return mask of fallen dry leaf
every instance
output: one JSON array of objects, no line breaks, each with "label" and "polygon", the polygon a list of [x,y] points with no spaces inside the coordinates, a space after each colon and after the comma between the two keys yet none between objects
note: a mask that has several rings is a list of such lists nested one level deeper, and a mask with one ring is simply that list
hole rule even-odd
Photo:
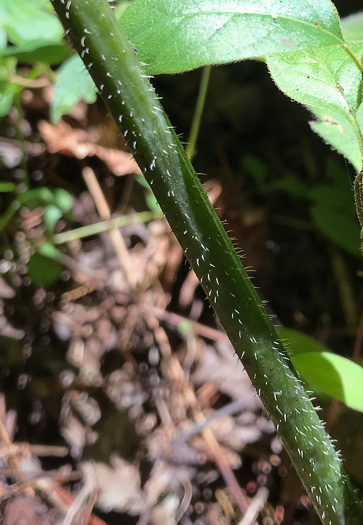
[{"label": "fallen dry leaf", "polygon": [[6,506],[3,517],[3,525],[50,525],[56,523],[55,516],[48,516],[49,512],[47,506],[45,505],[37,498],[19,496],[10,501]]},{"label": "fallen dry leaf", "polygon": [[97,156],[104,161],[111,172],[115,175],[120,176],[132,173],[141,173],[140,169],[130,153],[116,149],[106,148],[94,143],[90,141],[88,133],[81,129],[77,129],[73,128],[65,122],[61,120],[55,126],[43,120],[38,123],[38,128],[42,137],[46,144],[50,153],[59,153],[80,159],[83,159],[89,156]]},{"label": "fallen dry leaf", "polygon": [[111,466],[101,463],[95,463],[91,464],[94,471],[95,478],[97,479],[99,492],[97,498],[97,506],[104,511],[108,512],[117,510],[127,512],[131,515],[138,515],[144,513],[147,507],[145,497],[140,487],[141,482],[139,472],[136,467],[117,456],[113,455],[110,460]]}]

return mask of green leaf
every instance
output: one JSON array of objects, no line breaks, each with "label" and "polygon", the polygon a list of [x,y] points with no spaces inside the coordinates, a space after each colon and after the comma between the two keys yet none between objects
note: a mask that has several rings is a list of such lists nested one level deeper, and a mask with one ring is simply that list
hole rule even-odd
[{"label": "green leaf", "polygon": [[335,174],[333,165],[329,168],[334,183],[330,185],[326,184],[318,185],[310,190],[310,198],[312,202],[309,211],[313,221],[318,230],[336,244],[354,256],[361,257],[359,245],[360,233],[360,227],[357,219],[354,204],[352,188],[339,169]]},{"label": "green leaf", "polygon": [[7,46],[7,37],[6,33],[4,29],[0,28],[0,50],[2,50],[6,48]]},{"label": "green leaf", "polygon": [[295,197],[305,199],[309,199],[309,190],[307,184],[303,181],[295,177],[291,178],[282,178],[267,185],[264,187],[269,191],[282,191],[287,193]]},{"label": "green leaf", "polygon": [[75,55],[71,57],[59,68],[57,80],[55,84],[54,98],[51,107],[51,120],[57,123],[64,114],[69,114],[80,99],[84,99],[88,103],[95,103],[97,90],[92,79],[83,64],[79,56]]},{"label": "green leaf", "polygon": [[21,205],[25,205],[30,211],[34,210],[38,207],[53,203],[53,192],[48,188],[46,187],[36,188],[37,189],[28,190],[22,193],[18,196],[18,200]]},{"label": "green leaf", "polygon": [[310,0],[301,5],[301,0],[292,0],[288,2],[265,0],[182,0],[175,1],[165,0],[134,0],[121,18],[120,22],[137,51],[139,59],[146,64],[147,71],[152,74],[181,72],[209,64],[219,64],[276,53],[290,52],[307,48],[343,43],[338,14],[331,0],[321,0],[317,3]]},{"label": "green leaf", "polygon": [[46,286],[52,285],[57,282],[63,270],[62,257],[61,252],[50,243],[48,242],[42,244],[30,258],[27,265],[29,278],[30,277],[33,282]]},{"label": "green leaf", "polygon": [[145,197],[146,204],[150,211],[154,211],[157,212],[161,211],[161,209],[155,196],[151,188],[147,182],[144,176],[140,175],[136,175],[135,180],[141,185],[148,190]]},{"label": "green leaf", "polygon": [[61,218],[65,215],[69,214],[73,207],[73,199],[71,195],[65,190],[60,187],[52,192],[52,203],[47,204],[44,208],[43,215],[43,219],[45,227],[48,232],[53,233],[57,222]]},{"label": "green leaf", "polygon": [[[344,48],[334,45],[291,53],[277,54],[266,59],[269,70],[273,79],[281,90],[294,100],[308,106],[314,106],[341,114],[349,119],[357,110],[362,101],[362,73],[351,56]],[[363,43],[352,46],[354,52],[363,48]]]},{"label": "green leaf", "polygon": [[155,212],[160,212],[161,210],[160,206],[153,192],[151,192],[151,191],[147,193],[145,197],[146,204],[149,210]]},{"label": "green leaf", "polygon": [[267,173],[267,167],[265,163],[261,159],[255,155],[251,154],[245,154],[242,160],[242,168],[246,171],[252,176],[257,187],[261,188],[265,187],[266,183]]},{"label": "green leaf", "polygon": [[62,211],[56,206],[54,205],[48,205],[44,207],[43,215],[43,219],[46,230],[50,233],[53,233],[56,225],[58,221],[63,215]]},{"label": "green leaf", "polygon": [[13,101],[13,93],[10,92],[6,93],[1,93],[0,91],[0,117],[3,117],[7,115],[12,105]]},{"label": "green leaf", "polygon": [[292,360],[295,367],[310,384],[321,392],[335,398],[340,400],[348,406],[357,410],[363,411],[363,371],[362,367],[343,357],[336,355],[329,351],[326,346],[307,335],[297,331],[283,327],[278,327],[277,330],[280,337],[287,342],[287,346]]},{"label": "green leaf", "polygon": [[0,28],[6,31],[9,39],[14,44],[19,45],[24,42],[41,39],[49,41],[50,40],[57,42],[61,40],[63,33],[63,29],[57,17],[48,9],[49,3],[42,0],[5,0],[0,3]]},{"label": "green leaf", "polygon": [[40,206],[51,205],[55,205],[64,213],[69,212],[73,206],[73,200],[69,192],[61,188],[59,188],[52,190],[47,187],[41,187],[34,189],[25,191],[18,196],[19,203],[26,206],[31,210],[33,210]]},{"label": "green leaf", "polygon": [[3,58],[0,57],[0,81],[1,91],[4,91],[3,86],[10,83],[8,82],[9,76],[11,73],[15,72],[15,69],[17,61],[13,57]]},{"label": "green leaf", "polygon": [[357,219],[348,215],[344,210],[335,210],[334,208],[317,205],[313,205],[310,209],[310,213],[315,225],[323,234],[340,247],[349,253],[357,257],[361,258],[361,252],[359,247],[360,229]]},{"label": "green leaf", "polygon": [[117,2],[115,2],[115,16],[118,20],[120,18],[128,6],[130,5],[131,1],[132,0],[121,0]]},{"label": "green leaf", "polygon": [[294,356],[293,361],[294,365],[308,382],[320,389],[324,393],[343,402],[348,406],[356,410],[363,411],[363,371],[362,367],[343,357],[339,356],[327,351],[324,352],[304,353]]},{"label": "green leaf", "polygon": [[53,191],[53,201],[54,205],[58,207],[64,214],[68,213],[73,207],[73,199],[70,193],[62,188],[58,188]]},{"label": "green leaf", "polygon": [[345,18],[341,19],[341,25],[343,34],[346,40],[349,41],[363,40],[363,11],[356,13]]},{"label": "green leaf", "polygon": [[[349,121],[344,116],[334,112],[316,107],[317,108],[309,108],[319,120],[309,122],[311,127],[323,140],[329,144],[346,158],[354,167],[358,173],[362,168],[362,160],[357,139]],[[356,113],[356,117],[360,128],[363,133],[363,104],[361,104]]]},{"label": "green leaf", "polygon": [[337,184],[334,180],[332,185],[326,184],[318,185],[310,189],[309,193],[311,201],[319,206],[329,208],[336,212],[340,210],[344,211],[349,215],[355,218],[353,195],[349,181],[342,177],[341,180],[342,184]]},{"label": "green leaf", "polygon": [[18,196],[18,201],[21,205],[25,205],[28,209],[33,210],[39,207],[44,207],[43,214],[44,223],[47,231],[53,233],[56,224],[59,219],[65,215],[72,220],[73,216],[69,213],[73,207],[73,198],[66,190],[59,188],[51,190],[47,187],[43,187],[30,190],[28,190]]},{"label": "green leaf", "polygon": [[6,116],[12,104],[14,93],[18,90],[17,86],[13,83],[9,83],[9,76],[15,71],[16,61],[13,57],[3,58],[0,57],[0,117]]},{"label": "green leaf", "polygon": [[59,42],[50,41],[48,42],[42,39],[38,39],[22,43],[17,46],[9,46],[5,49],[0,51],[0,56],[11,56],[16,58],[20,61],[27,64],[32,64],[36,62],[42,62],[50,65],[54,65],[59,63],[66,59],[70,51],[68,46],[60,40]]},{"label": "green leaf", "polygon": [[301,354],[317,352],[323,352],[328,351],[328,348],[321,343],[315,339],[301,332],[295,330],[280,326],[276,327],[276,328],[280,338],[286,343],[286,346],[292,359]]},{"label": "green leaf", "polygon": [[13,192],[16,188],[15,184],[11,182],[0,182],[0,193],[9,192]]}]

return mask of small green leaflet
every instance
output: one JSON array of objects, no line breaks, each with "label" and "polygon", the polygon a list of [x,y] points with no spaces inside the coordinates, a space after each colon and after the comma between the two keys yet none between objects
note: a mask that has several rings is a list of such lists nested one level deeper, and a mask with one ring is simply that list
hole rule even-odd
[{"label": "small green leaflet", "polygon": [[312,0],[303,2],[297,0],[134,0],[121,18],[120,22],[137,51],[139,59],[146,64],[147,72],[153,74],[182,72],[208,64],[219,64],[278,53],[290,52],[308,48],[342,44],[344,41],[340,26],[338,14],[334,5],[330,0],[320,0],[318,4]]},{"label": "small green leaflet", "polygon": [[[267,57],[266,61],[270,72],[273,79],[281,90],[294,100],[308,106],[317,106],[322,109],[336,112],[348,118],[354,115],[362,101],[362,73],[350,54],[343,47],[334,45],[291,53],[279,54]],[[352,46],[355,52],[363,51],[363,42]]]},{"label": "small green leaflet", "polygon": [[[347,158],[349,162],[353,165],[357,173],[362,169],[362,160],[357,139],[353,130],[349,122],[345,116],[323,108],[313,107],[308,109],[310,109],[318,120],[310,121],[311,127],[322,139]],[[357,124],[363,132],[363,104],[361,104],[356,113]]]},{"label": "small green leaflet", "polygon": [[40,39],[48,41],[57,42],[61,40],[63,33],[63,29],[58,19],[52,11],[49,3],[45,0],[4,0],[0,2],[0,27],[6,31],[8,38],[13,44],[18,45],[31,41]]},{"label": "small green leaflet", "polygon": [[93,103],[96,99],[97,88],[94,84],[92,79],[78,55],[74,55],[62,64],[58,71],[58,77],[55,85],[54,98],[51,107],[51,120],[56,124],[64,114],[69,114],[77,102],[82,98],[88,103]]},{"label": "small green leaflet", "polygon": [[363,19],[359,14],[342,20],[343,34],[348,38],[362,39],[341,44],[305,50],[297,52],[273,55],[265,58],[272,77],[280,89],[294,100],[307,106],[319,120],[310,123],[312,128],[316,132],[349,160],[358,172],[362,166],[362,156],[357,139],[357,133],[363,129],[362,80],[362,66],[361,61],[363,50],[363,32],[360,27]]},{"label": "small green leaflet", "polygon": [[49,286],[57,282],[60,277],[63,270],[62,255],[59,249],[49,242],[45,242],[37,248],[34,254],[30,258],[27,264],[28,274],[32,281],[43,286]]},{"label": "small green leaflet", "polygon": [[287,341],[290,356],[294,365],[304,378],[307,381],[322,392],[341,401],[351,408],[356,410],[363,411],[363,368],[350,360],[331,352],[323,344],[304,334],[291,329],[279,327],[278,332],[280,337]]},{"label": "small green leaflet", "polygon": [[16,46],[8,46],[4,49],[0,49],[0,56],[4,57],[8,56],[13,57],[22,62],[31,65],[37,62],[43,62],[49,65],[55,65],[65,60],[69,56],[70,50],[67,44],[61,40],[57,41],[47,41],[43,39],[37,39],[35,40],[27,41]]},{"label": "small green leaflet", "polygon": [[339,399],[348,406],[356,410],[363,411],[363,371],[362,367],[343,357],[334,354],[330,352],[320,352],[316,353],[308,353],[302,354],[293,358],[293,362],[304,378],[330,396]]}]

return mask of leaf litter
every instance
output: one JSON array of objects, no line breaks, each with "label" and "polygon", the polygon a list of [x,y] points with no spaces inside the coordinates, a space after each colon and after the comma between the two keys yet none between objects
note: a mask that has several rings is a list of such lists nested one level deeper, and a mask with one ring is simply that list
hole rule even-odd
[{"label": "leaf litter", "polygon": [[[0,286],[2,305],[0,316],[2,346],[8,348],[2,363],[3,394],[1,398],[0,429],[0,511],[4,525],[15,525],[21,515],[24,524],[58,525],[132,523],[146,524],[237,523],[260,486],[270,486],[279,474],[281,447],[248,378],[218,324],[209,313],[194,274],[186,269],[180,248],[164,220],[134,224],[121,229],[132,271],[132,285],[128,279],[109,233],[68,243],[62,252],[64,269],[58,283],[49,288],[33,285],[24,268],[30,251],[24,244],[25,238],[40,244],[45,236],[41,207],[33,212],[24,208],[11,229],[14,245],[3,255]],[[61,184],[73,193],[75,221],[84,226],[100,219],[101,213],[81,174],[86,165],[96,174],[113,214],[130,214],[140,209],[144,189],[137,187],[136,198],[129,191],[139,170],[128,152],[114,148],[120,138],[110,131],[108,143],[103,136],[104,117],[96,119],[91,130],[85,126],[86,110],[81,108],[54,126],[38,117],[27,139],[30,145],[39,131],[46,148],[38,148],[31,158],[31,171],[38,175],[32,183]],[[214,203],[223,204],[219,182],[209,181],[209,194]],[[273,524],[278,512],[266,503],[264,513]],[[57,225],[59,232],[70,227],[63,218]],[[17,166],[9,164],[10,175]]]}]

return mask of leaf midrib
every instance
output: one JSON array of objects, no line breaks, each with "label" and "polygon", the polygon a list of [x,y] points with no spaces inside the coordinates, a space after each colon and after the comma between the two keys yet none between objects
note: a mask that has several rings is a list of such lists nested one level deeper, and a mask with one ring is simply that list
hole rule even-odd
[{"label": "leaf midrib", "polygon": [[[222,11],[210,11],[200,10],[194,12],[190,11],[180,16],[166,16],[169,22],[177,21],[177,27],[183,22],[188,19],[200,16],[226,16],[231,15],[227,23],[235,16],[244,16],[242,15],[257,17],[267,17],[275,20],[279,18],[298,24],[304,25],[317,30],[316,24],[306,21],[284,15],[277,14],[275,18],[271,13],[257,13],[229,11],[228,10]],[[345,44],[344,37],[340,38],[332,32],[322,27],[318,30],[328,35],[337,41],[337,44]],[[152,32],[151,27],[148,33]],[[324,44],[328,46],[333,44]],[[287,51],[291,53],[291,50]]]}]

